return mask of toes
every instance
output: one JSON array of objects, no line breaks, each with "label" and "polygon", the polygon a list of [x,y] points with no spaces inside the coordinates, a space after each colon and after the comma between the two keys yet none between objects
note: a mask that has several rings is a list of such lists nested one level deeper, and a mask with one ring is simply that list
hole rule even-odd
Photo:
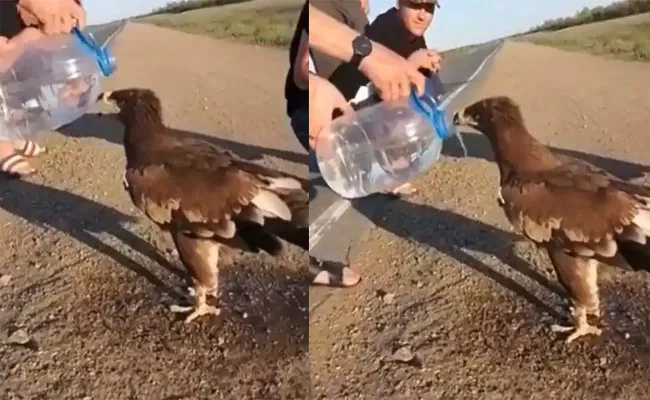
[{"label": "toes", "polygon": [[183,313],[191,311],[194,308],[192,307],[187,306],[171,305],[170,307],[170,311],[173,313]]},{"label": "toes", "polygon": [[552,332],[559,333],[563,333],[571,331],[575,329],[575,327],[571,326],[565,326],[554,324],[555,325],[551,325],[551,328]]}]

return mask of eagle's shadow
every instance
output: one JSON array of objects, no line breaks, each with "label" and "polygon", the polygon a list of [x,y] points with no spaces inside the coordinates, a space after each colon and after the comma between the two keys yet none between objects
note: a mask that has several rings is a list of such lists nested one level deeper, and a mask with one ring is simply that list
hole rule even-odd
[{"label": "eagle's shadow", "polygon": [[449,211],[441,210],[430,206],[412,203],[400,198],[392,198],[385,196],[372,196],[378,201],[387,202],[380,208],[381,212],[368,211],[369,207],[363,206],[364,202],[357,200],[353,201],[353,206],[368,218],[378,227],[407,240],[412,240],[431,247],[469,267],[506,288],[526,300],[541,311],[559,320],[566,318],[551,305],[547,304],[515,280],[501,273],[465,251],[466,250],[479,252],[494,256],[504,264],[561,298],[565,296],[564,292],[557,284],[546,277],[535,267],[515,253],[513,246],[514,242],[523,240],[523,237]]},{"label": "eagle's shadow", "polygon": [[[204,134],[177,129],[170,127],[171,130],[179,133],[185,136],[205,140],[225,150],[229,151],[236,156],[242,159],[250,161],[255,161],[262,160],[265,156],[269,156],[299,164],[308,164],[308,155],[280,149],[269,148],[235,141]],[[92,137],[105,140],[113,144],[123,145],[123,127],[121,123],[112,118],[98,114],[89,113],[81,117],[73,122],[58,129],[58,132],[66,136],[79,138],[86,137]],[[287,141],[295,140],[294,135],[289,132],[290,127],[287,127]]]},{"label": "eagle's shadow", "polygon": [[[650,166],[644,165],[622,160],[558,147],[548,146],[550,150],[557,154],[566,156],[581,160],[593,165],[604,170],[621,179],[627,180],[641,178],[650,172]],[[461,131],[462,138],[467,148],[467,157],[478,158],[493,162],[495,161],[493,152],[487,138],[483,135],[472,132]],[[445,142],[442,151],[443,155],[456,158],[462,158],[464,155],[458,140],[452,139]]]},{"label": "eagle's shadow", "polygon": [[173,298],[179,299],[183,296],[165,283],[148,269],[119,250],[105,243],[94,235],[103,234],[111,235],[129,248],[152,260],[177,277],[184,277],[182,271],[173,265],[148,242],[124,227],[123,223],[134,222],[135,218],[81,196],[23,179],[24,180],[0,180],[0,208],[35,225],[60,231],[112,259],[120,265],[147,279],[151,284],[160,289]]}]

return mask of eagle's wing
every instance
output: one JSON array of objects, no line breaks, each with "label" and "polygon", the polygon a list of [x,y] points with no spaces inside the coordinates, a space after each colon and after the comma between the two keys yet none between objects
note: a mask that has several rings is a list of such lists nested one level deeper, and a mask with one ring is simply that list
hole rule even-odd
[{"label": "eagle's wing", "polygon": [[650,233],[650,189],[619,181],[585,164],[566,163],[557,168],[541,172],[512,174],[503,183],[501,189],[504,210],[510,222],[528,238],[537,243],[565,249],[581,256],[610,258],[618,251],[617,240],[623,238],[645,244]]},{"label": "eagle's wing", "polygon": [[265,218],[279,218],[283,220],[291,220],[292,214],[287,204],[280,197],[283,191],[300,190],[301,183],[291,178],[281,177],[269,177],[259,173],[251,173],[235,166],[231,156],[205,144],[185,141],[156,152],[146,165],[136,165],[127,167],[125,177],[128,183],[128,189],[134,204],[152,220],[161,225],[172,225],[177,229],[191,232],[199,236],[208,237],[215,235],[225,238],[233,238],[236,228],[233,220],[247,220],[263,225]]}]

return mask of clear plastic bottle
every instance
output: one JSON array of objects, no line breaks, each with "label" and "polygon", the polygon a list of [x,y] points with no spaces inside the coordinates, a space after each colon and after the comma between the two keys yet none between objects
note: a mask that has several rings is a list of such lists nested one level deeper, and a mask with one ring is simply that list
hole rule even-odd
[{"label": "clear plastic bottle", "polygon": [[93,107],[100,92],[100,78],[111,75],[115,69],[115,60],[110,51],[111,40],[124,28],[122,24],[111,39],[100,45],[87,33],[75,28],[72,33],[44,37],[21,48],[11,63],[0,70],[0,139],[9,140],[28,138],[39,131],[54,130],[77,119]]},{"label": "clear plastic bottle", "polygon": [[353,116],[341,116],[331,122],[331,133],[319,135],[315,148],[316,158],[323,178],[332,190],[343,198],[357,198],[376,193],[390,191],[411,180],[436,162],[440,154],[443,141],[456,133],[453,127],[448,123],[444,112],[432,97],[427,94],[419,97],[413,91],[408,98],[391,102],[382,102],[360,109]]}]

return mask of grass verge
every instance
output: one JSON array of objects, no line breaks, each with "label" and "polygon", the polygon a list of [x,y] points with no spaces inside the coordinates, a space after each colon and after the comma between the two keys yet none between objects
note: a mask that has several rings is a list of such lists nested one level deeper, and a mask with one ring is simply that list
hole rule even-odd
[{"label": "grass verge", "polygon": [[202,34],[217,38],[232,39],[252,44],[288,48],[292,37],[303,2],[299,0],[254,0],[236,4],[193,10],[175,14],[166,13],[144,17],[139,21],[196,34]]},{"label": "grass verge", "polygon": [[572,51],[584,51],[594,54],[608,56],[626,60],[650,61],[650,13],[638,15],[568,28],[553,32],[542,32],[521,36],[515,39],[559,48]]}]

